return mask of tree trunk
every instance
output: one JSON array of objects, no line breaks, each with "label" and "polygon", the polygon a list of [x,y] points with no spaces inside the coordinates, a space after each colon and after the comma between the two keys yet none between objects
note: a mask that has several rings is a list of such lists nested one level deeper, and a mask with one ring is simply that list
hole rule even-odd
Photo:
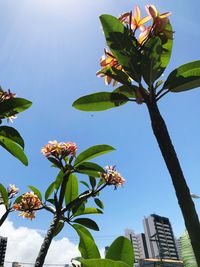
[{"label": "tree trunk", "polygon": [[175,190],[179,205],[181,209],[184,219],[187,230],[189,234],[196,259],[198,266],[200,267],[200,225],[198,216],[196,212],[194,204],[190,194],[190,191],[188,187],[185,179],[178,159],[174,148],[167,129],[165,122],[162,117],[160,113],[156,101],[148,101],[147,105],[151,120],[152,128],[155,136],[168,169],[169,173],[170,173]]},{"label": "tree trunk", "polygon": [[44,263],[48,250],[52,241],[54,232],[59,222],[59,217],[55,215],[54,216],[53,220],[50,226],[44,239],[40,250],[34,266],[37,267],[42,267]]},{"label": "tree trunk", "polygon": [[2,226],[2,225],[5,221],[7,218],[10,211],[9,209],[7,210],[6,211],[3,215],[0,220],[0,226]]}]

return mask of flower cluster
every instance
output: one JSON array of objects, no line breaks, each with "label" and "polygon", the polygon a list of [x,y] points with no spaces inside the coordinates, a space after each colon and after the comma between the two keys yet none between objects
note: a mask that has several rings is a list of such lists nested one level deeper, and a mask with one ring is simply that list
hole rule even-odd
[{"label": "flower cluster", "polygon": [[0,102],[4,102],[2,101],[7,100],[15,97],[17,95],[13,93],[9,90],[8,91],[8,92],[3,90],[0,86]]},{"label": "flower cluster", "polygon": [[53,156],[53,157],[61,159],[65,158],[67,156],[72,155],[70,156],[75,156],[77,148],[76,144],[72,142],[59,142],[59,143],[55,140],[53,141],[49,141],[49,143],[44,146],[41,150],[42,153],[47,157]]},{"label": "flower cluster", "polygon": [[[132,12],[125,13],[120,16],[119,19],[122,22],[126,25],[128,25],[131,31],[134,36],[137,29],[139,29],[140,33],[137,40],[139,45],[142,45],[149,37],[153,35],[157,35],[163,31],[165,27],[168,22],[168,18],[171,14],[170,12],[162,13],[164,14],[159,14],[159,13],[154,5],[146,5],[145,8],[148,15],[143,18],[141,18],[141,11],[139,7],[137,5],[134,9],[133,15],[132,16]],[[149,26],[146,26],[146,23],[152,19],[153,23]]]},{"label": "flower cluster", "polygon": [[[100,60],[100,64],[102,68],[104,68],[108,66],[111,67],[113,67],[119,70],[122,70],[122,66],[118,63],[117,59],[113,56],[113,54],[106,49],[104,49],[104,51],[105,55],[102,56]],[[107,85],[111,83],[112,82],[112,78],[102,73],[101,69],[100,71],[99,71],[95,74],[100,77],[104,77],[105,81],[106,86]],[[113,86],[117,83],[114,79],[113,84]]]},{"label": "flower cluster", "polygon": [[39,209],[42,205],[42,203],[38,196],[33,192],[28,192],[24,194],[23,193],[21,200],[13,205],[13,209],[16,210],[20,211],[19,217],[20,216],[29,219],[33,220],[31,219],[35,218],[35,210]]},{"label": "flower cluster", "polygon": [[119,186],[124,185],[122,184],[126,181],[125,180],[121,175],[118,171],[117,173],[115,166],[106,166],[106,171],[105,173],[101,173],[101,178],[103,178],[107,184],[112,185],[116,186],[115,187],[115,188]]},{"label": "flower cluster", "polygon": [[8,197],[11,198],[15,197],[15,196],[19,191],[19,189],[15,187],[15,185],[14,184],[10,184],[8,188],[7,187]]},{"label": "flower cluster", "polygon": [[[135,40],[139,50],[147,40],[153,36],[159,35],[163,33],[172,35],[172,32],[168,33],[165,28],[168,22],[168,18],[172,13],[168,12],[161,14],[159,13],[154,5],[146,5],[145,7],[147,14],[145,17],[141,18],[141,11],[139,7],[140,6],[136,6],[132,12],[128,12],[123,14],[118,18],[129,30],[131,35]],[[109,66],[119,70],[124,71],[123,68],[112,53],[105,49],[105,55],[103,55],[100,61],[100,64],[102,68],[101,70],[97,72],[97,76],[105,77],[105,84],[110,84],[112,80],[108,73],[103,73],[102,69]],[[117,83],[114,79],[113,86]],[[152,20],[152,23],[146,24]],[[137,34],[137,30],[140,32]]]}]

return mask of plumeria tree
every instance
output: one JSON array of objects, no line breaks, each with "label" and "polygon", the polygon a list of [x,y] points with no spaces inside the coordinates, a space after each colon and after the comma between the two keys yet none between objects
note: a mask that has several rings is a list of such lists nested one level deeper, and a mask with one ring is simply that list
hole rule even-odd
[{"label": "plumeria tree", "polygon": [[187,184],[165,122],[160,113],[158,105],[159,100],[168,94],[181,92],[195,88],[200,87],[200,60],[190,62],[179,67],[172,71],[164,82],[160,78],[169,62],[171,54],[173,42],[173,31],[169,20],[170,12],[160,14],[154,5],[146,5],[147,16],[142,19],[140,9],[137,5],[133,12],[128,12],[123,14],[118,18],[105,14],[100,16],[100,20],[102,24],[107,44],[105,51],[105,55],[100,59],[101,69],[97,73],[98,76],[104,76],[106,84],[110,84],[113,80],[113,86],[119,85],[111,92],[100,92],[81,97],[73,103],[74,107],[80,110],[87,111],[99,111],[117,107],[127,103],[145,104],[149,113],[151,122],[152,129],[169,172],[184,219],[198,265],[200,267],[200,225],[198,216]]},{"label": "plumeria tree", "polygon": [[[113,146],[105,145],[98,145],[90,147],[76,156],[77,148],[76,144],[72,142],[63,142],[51,141],[40,150],[48,160],[54,165],[51,166],[58,168],[59,170],[57,177],[48,187],[43,198],[41,192],[36,188],[30,185],[29,187],[32,191],[23,194],[16,199],[12,208],[14,210],[19,211],[19,215],[25,218],[32,220],[35,216],[36,211],[44,209],[48,211],[52,214],[53,218],[43,242],[34,266],[43,266],[47,253],[53,238],[61,231],[65,224],[67,224],[73,227],[80,237],[81,242],[81,246],[85,247],[85,242],[93,245],[94,253],[91,255],[96,257],[98,251],[97,247],[91,240],[91,233],[85,228],[89,228],[95,230],[99,230],[98,225],[92,219],[83,217],[88,214],[101,214],[104,207],[103,203],[99,197],[102,190],[108,186],[113,185],[115,189],[120,186],[125,182],[124,178],[117,172],[115,166],[108,166],[104,169],[99,165],[89,161],[93,158],[114,150]],[[88,175],[89,184],[85,179],[80,181],[87,189],[79,193],[79,181],[76,174]],[[91,207],[87,205],[88,199],[93,198],[96,207]],[[99,253],[97,257],[101,257]]]}]

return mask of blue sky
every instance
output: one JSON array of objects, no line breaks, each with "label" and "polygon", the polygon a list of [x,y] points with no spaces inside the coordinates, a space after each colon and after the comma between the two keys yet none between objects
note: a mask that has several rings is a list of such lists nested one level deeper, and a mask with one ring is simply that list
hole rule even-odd
[{"label": "blue sky", "polygon": [[[110,186],[102,195],[105,205],[105,211],[104,215],[92,217],[99,223],[101,231],[93,235],[97,237],[98,245],[103,246],[111,242],[113,236],[122,235],[125,228],[131,228],[138,232],[143,231],[142,222],[143,217],[152,213],[156,213],[170,218],[175,233],[178,237],[184,230],[183,220],[177,202],[170,178],[151,130],[148,114],[145,105],[128,104],[120,108],[98,113],[87,113],[76,110],[71,107],[73,101],[83,95],[99,91],[108,91],[113,89],[104,85],[103,79],[97,78],[95,73],[99,68],[99,61],[105,46],[105,42],[98,17],[105,12],[117,16],[121,13],[132,9],[135,4],[143,5],[152,3],[143,1],[101,0],[72,0],[0,0],[1,19],[0,30],[0,84],[5,89],[9,88],[19,96],[30,100],[34,103],[30,109],[18,116],[13,125],[20,131],[25,141],[25,150],[29,160],[29,166],[25,167],[2,149],[0,149],[1,163],[1,181],[5,186],[13,182],[24,193],[27,189],[26,185],[35,185],[43,191],[56,175],[56,170],[50,167],[49,163],[40,153],[40,148],[50,140],[67,141],[72,141],[77,143],[79,151],[96,144],[109,144],[115,147],[116,151],[97,159],[98,163],[103,165],[114,164],[126,180],[125,186],[115,191]],[[200,97],[199,89],[178,94],[169,94],[159,102],[160,109],[165,119],[188,183],[192,192],[199,194],[200,149],[200,111],[199,107]],[[194,0],[192,4],[187,1],[178,0],[170,1],[153,1],[160,12],[172,11],[171,21],[175,32],[174,48],[171,60],[164,77],[177,66],[200,58],[199,41],[200,37],[199,26],[199,11],[200,5],[198,0]],[[9,217],[16,227],[23,226],[44,230],[48,227],[51,217],[47,214],[42,212],[37,214],[37,218],[31,222],[18,217],[16,213]],[[67,226],[60,236],[76,236]],[[200,204],[197,199],[196,204],[198,213],[200,210]]]}]

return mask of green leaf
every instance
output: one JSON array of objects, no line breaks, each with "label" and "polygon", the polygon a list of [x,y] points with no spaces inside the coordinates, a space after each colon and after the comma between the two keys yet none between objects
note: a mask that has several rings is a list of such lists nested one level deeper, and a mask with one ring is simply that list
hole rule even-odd
[{"label": "green leaf", "polygon": [[138,87],[134,85],[130,86],[125,85],[121,86],[115,89],[113,92],[123,94],[127,97],[130,98],[134,98],[136,97],[135,92],[135,90],[139,88],[140,87]]},{"label": "green leaf", "polygon": [[185,267],[198,267],[193,250],[191,244],[189,236],[187,231],[185,231],[181,237],[181,250],[182,258],[184,266]]},{"label": "green leaf", "polygon": [[93,230],[98,231],[99,231],[99,228],[95,221],[92,220],[88,218],[80,218],[76,219],[72,222],[75,222],[84,226]]},{"label": "green leaf", "polygon": [[112,66],[109,66],[109,65],[97,72],[97,75],[102,74],[103,74],[110,77],[116,81],[117,81],[123,84],[127,85],[131,85],[131,81],[130,78],[124,71],[116,69],[115,67],[111,67]]},{"label": "green leaf", "polygon": [[47,158],[53,165],[54,166],[60,169],[62,168],[62,166],[60,162],[60,161],[53,157],[49,157]]},{"label": "green leaf", "polygon": [[80,251],[83,258],[88,259],[96,259],[100,258],[100,253],[97,246],[96,245],[92,236],[88,230],[84,227],[80,225],[74,224],[73,223],[73,228],[75,229],[78,234],[80,238],[79,247],[79,251]]},{"label": "green leaf", "polygon": [[109,259],[117,261],[121,261],[125,263],[129,266],[133,266],[134,262],[134,258],[133,247],[130,240],[122,236],[121,236],[114,240],[114,241],[109,248],[108,252],[106,254],[106,259]]},{"label": "green leaf", "polygon": [[45,199],[46,201],[53,192],[55,188],[55,182],[52,182],[47,189],[45,193]]},{"label": "green leaf", "polygon": [[100,214],[104,213],[100,210],[96,208],[92,207],[86,207],[85,209],[81,211],[82,210],[78,210],[73,216],[74,217],[81,216],[79,215],[94,214]]},{"label": "green leaf", "polygon": [[59,222],[55,230],[54,229],[53,237],[57,236],[62,230],[64,226],[64,222],[63,221],[59,221]]},{"label": "green leaf", "polygon": [[76,169],[77,172],[89,175],[90,177],[90,175],[95,177],[99,177],[100,175],[99,173],[105,172],[103,168],[97,164],[92,162],[83,162],[82,164],[78,165],[78,167]]},{"label": "green leaf", "polygon": [[145,81],[150,87],[154,81],[160,76],[162,72],[161,61],[162,45],[161,40],[159,37],[155,36],[153,36],[144,44],[143,48],[144,48],[142,56],[142,62],[141,64],[142,74]]},{"label": "green leaf", "polygon": [[133,265],[131,266],[126,264],[126,263],[118,261],[115,261],[107,259],[80,259],[79,261],[82,263],[84,267],[132,267]]},{"label": "green leaf", "polygon": [[17,130],[12,127],[6,126],[1,126],[0,129],[0,136],[2,136],[6,137],[19,145],[24,149],[24,143],[23,139]]},{"label": "green leaf", "polygon": [[80,183],[84,185],[88,188],[90,189],[90,187],[88,183],[84,181],[80,181]]},{"label": "green leaf", "polygon": [[113,108],[118,107],[126,103],[129,99],[123,94],[118,93],[102,92],[97,92],[99,93],[95,93],[81,97],[74,102],[72,106],[77,109],[79,110],[86,111],[101,111]]},{"label": "green leaf", "polygon": [[109,152],[115,150],[113,147],[105,144],[101,144],[103,145],[96,145],[89,148],[79,154],[76,159],[74,163],[74,167],[76,167],[83,163],[84,162],[93,158]]},{"label": "green leaf", "polygon": [[21,202],[22,196],[21,194],[20,196],[19,196],[15,199],[14,204],[17,203]]},{"label": "green leaf", "polygon": [[20,147],[14,142],[10,139],[6,137],[2,136],[0,136],[0,145],[3,147],[11,154],[19,160],[26,166],[28,165],[28,160],[22,148]]},{"label": "green leaf", "polygon": [[16,114],[22,112],[30,107],[32,104],[31,102],[25,99],[21,98],[12,98],[10,99],[4,100],[4,101],[0,103],[0,117],[8,117]]},{"label": "green leaf", "polygon": [[104,209],[104,205],[102,201],[100,199],[96,198],[94,200],[96,204],[99,208]]},{"label": "green leaf", "polygon": [[1,197],[3,201],[5,206],[8,206],[8,199],[9,201],[8,197],[8,193],[6,188],[1,184],[0,185],[0,199]]},{"label": "green leaf", "polygon": [[36,194],[41,201],[42,201],[42,194],[41,193],[36,187],[29,185],[28,187]]},{"label": "green leaf", "polygon": [[97,188],[98,188],[105,183],[105,181],[102,177],[99,181],[98,186],[97,184]]},{"label": "green leaf", "polygon": [[82,213],[85,209],[85,202],[82,202],[78,204],[72,208],[73,217],[75,217],[76,212],[77,213],[82,214]]},{"label": "green leaf", "polygon": [[96,185],[96,179],[94,177],[90,176],[89,178],[91,187],[94,189]]},{"label": "green leaf", "polygon": [[141,78],[139,68],[140,61],[139,58],[139,54],[137,49],[136,40],[131,36],[130,32],[117,18],[110,15],[105,14],[100,16],[100,20],[102,24],[107,44],[111,51],[128,75],[132,77],[135,81],[140,82]]},{"label": "green leaf", "polygon": [[180,92],[193,89],[194,88],[200,87],[200,60],[196,61],[195,61],[182,65],[171,72],[164,84],[163,88],[165,89],[169,89],[172,92]]},{"label": "green leaf", "polygon": [[69,176],[66,188],[65,195],[65,204],[67,205],[71,202],[78,197],[78,180],[75,174],[70,174],[70,176]]},{"label": "green leaf", "polygon": [[172,28],[170,23],[168,22],[163,30],[158,36],[154,36],[152,37],[147,41],[146,41],[142,47],[141,68],[143,77],[146,83],[150,86],[151,86],[153,82],[161,76],[168,64],[171,56],[173,41],[173,33]]},{"label": "green leaf", "polygon": [[60,186],[62,182],[64,175],[63,171],[61,170],[58,174],[55,181],[55,189],[57,189],[57,191]]},{"label": "green leaf", "polygon": [[48,202],[55,206],[55,200],[53,199],[47,199]]}]

